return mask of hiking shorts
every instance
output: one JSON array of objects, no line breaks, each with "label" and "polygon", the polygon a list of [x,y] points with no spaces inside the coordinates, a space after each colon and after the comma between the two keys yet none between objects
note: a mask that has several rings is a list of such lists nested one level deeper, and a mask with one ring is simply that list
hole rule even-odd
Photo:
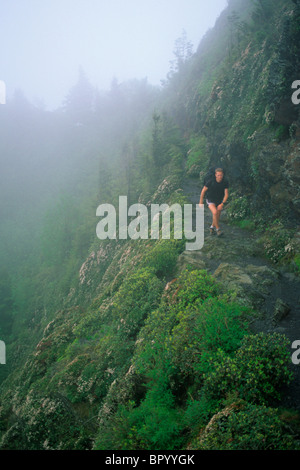
[{"label": "hiking shorts", "polygon": [[215,204],[216,206],[216,207],[222,203],[222,201],[218,202],[210,201],[207,199],[206,200],[208,206],[211,204]]}]

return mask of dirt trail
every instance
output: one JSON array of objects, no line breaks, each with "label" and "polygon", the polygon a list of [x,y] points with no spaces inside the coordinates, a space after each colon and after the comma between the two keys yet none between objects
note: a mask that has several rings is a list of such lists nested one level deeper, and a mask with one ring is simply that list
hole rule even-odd
[{"label": "dirt trail", "polygon": [[[226,210],[222,215],[220,223],[224,236],[220,237],[210,235],[209,228],[211,221],[210,210],[205,205],[205,239],[203,248],[198,252],[191,252],[195,262],[202,266],[230,287],[234,286],[248,297],[256,308],[261,313],[260,318],[253,323],[252,328],[253,332],[280,332],[289,338],[291,346],[291,358],[293,354],[292,343],[296,340],[300,340],[300,279],[293,273],[284,268],[276,266],[264,258],[262,248],[256,233],[230,225],[226,222]],[[283,392],[283,398],[280,405],[284,407],[300,410],[300,365],[294,365],[291,360],[291,369],[294,375],[292,383]],[[195,178],[186,178],[183,187],[183,191],[193,205],[198,204],[201,190],[201,186],[199,180]],[[274,316],[275,311],[283,311],[282,318]]]}]

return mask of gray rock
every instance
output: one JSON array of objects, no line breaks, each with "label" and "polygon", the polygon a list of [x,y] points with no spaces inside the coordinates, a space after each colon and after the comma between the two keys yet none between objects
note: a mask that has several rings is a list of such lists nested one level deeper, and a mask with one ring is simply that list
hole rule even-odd
[{"label": "gray rock", "polygon": [[276,323],[280,322],[281,320],[287,316],[290,311],[290,306],[284,302],[279,298],[276,301],[274,309],[273,318],[273,322]]},{"label": "gray rock", "polygon": [[221,263],[215,272],[214,275],[216,278],[228,284],[241,285],[239,284],[246,285],[252,285],[252,281],[249,275],[238,266],[233,264],[225,263]]},{"label": "gray rock", "polygon": [[177,261],[177,263],[176,270],[180,272],[185,269],[188,265],[190,265],[196,269],[206,269],[206,266],[204,261],[203,260],[203,256],[201,252],[191,251],[184,251],[179,257]]}]

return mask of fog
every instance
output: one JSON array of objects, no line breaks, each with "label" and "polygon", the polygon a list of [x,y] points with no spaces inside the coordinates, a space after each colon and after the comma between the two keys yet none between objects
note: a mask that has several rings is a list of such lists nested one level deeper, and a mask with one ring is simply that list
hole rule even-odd
[{"label": "fog", "polygon": [[201,39],[208,29],[213,27],[218,16],[227,4],[227,0],[215,0],[211,3],[204,0],[23,0],[1,0],[0,29],[0,52],[1,58],[0,79],[5,83],[7,100],[14,96],[15,90],[21,90],[30,101],[39,107],[50,110],[59,108],[69,90],[77,80],[79,68],[83,69],[93,86],[101,90],[108,90],[111,82],[114,78],[121,82],[134,78],[138,79],[147,78],[148,82],[158,86],[165,78],[170,68],[170,62],[173,58],[174,44],[184,31],[196,50]]},{"label": "fog", "polygon": [[[156,188],[161,169],[172,153],[165,151],[164,141],[152,135],[153,111],[163,95],[165,100],[174,93],[174,87],[166,87],[161,93],[159,86],[171,72],[177,71],[183,81],[185,74],[179,74],[179,61],[176,69],[176,44],[180,44],[180,38],[185,37],[195,53],[206,32],[211,29],[227,4],[227,0],[215,0],[209,4],[204,0],[33,0],[1,0],[0,27],[0,292],[9,292],[0,306],[0,335],[17,331],[24,319],[31,321],[33,312],[44,312],[51,306],[54,310],[58,307],[60,296],[67,295],[91,246],[96,242],[96,209],[99,204],[112,203],[119,195],[127,195],[134,203],[142,195],[151,195]],[[169,143],[177,140],[177,133],[166,118],[162,126]]]}]

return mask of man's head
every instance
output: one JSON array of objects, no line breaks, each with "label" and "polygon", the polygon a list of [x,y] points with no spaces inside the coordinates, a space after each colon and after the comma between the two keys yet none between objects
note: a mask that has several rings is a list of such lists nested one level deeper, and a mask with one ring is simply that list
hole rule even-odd
[{"label": "man's head", "polygon": [[215,175],[216,179],[217,182],[221,182],[223,178],[224,174],[223,170],[221,168],[217,168],[215,171]]}]

